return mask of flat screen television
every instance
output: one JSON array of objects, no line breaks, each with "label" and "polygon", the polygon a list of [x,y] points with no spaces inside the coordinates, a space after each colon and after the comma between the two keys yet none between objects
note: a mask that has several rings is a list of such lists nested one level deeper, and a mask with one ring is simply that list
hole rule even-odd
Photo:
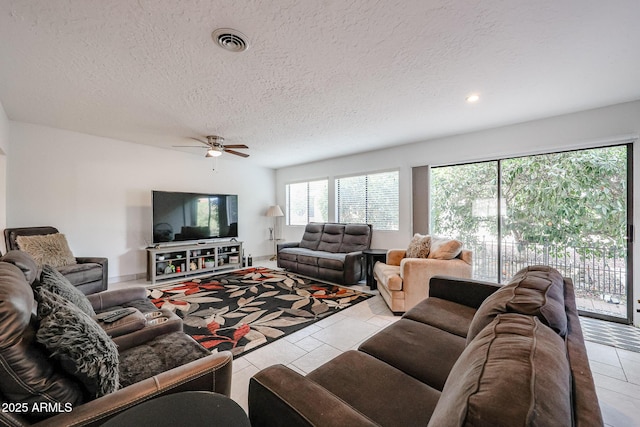
[{"label": "flat screen television", "polygon": [[238,237],[238,195],[218,194],[210,194],[158,191],[153,190],[152,195],[153,239],[154,244],[185,241],[197,241],[213,239]]}]

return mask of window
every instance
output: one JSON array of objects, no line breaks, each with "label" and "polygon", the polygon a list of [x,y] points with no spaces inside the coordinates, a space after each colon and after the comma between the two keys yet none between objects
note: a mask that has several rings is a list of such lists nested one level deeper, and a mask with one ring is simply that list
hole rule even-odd
[{"label": "window", "polygon": [[291,184],[287,184],[285,189],[286,193],[286,225],[305,225],[311,222],[328,222],[328,180],[321,180]]},{"label": "window", "polygon": [[372,224],[375,230],[399,230],[399,171],[386,172],[348,177],[336,179],[337,205],[337,222],[354,223],[367,223]]},{"label": "window", "polygon": [[631,162],[633,158],[632,144],[619,145],[501,159],[494,161],[431,168],[430,185],[430,233],[459,238],[473,252],[474,278],[505,283],[522,267],[538,264],[549,265],[573,280],[579,310],[610,320],[630,322],[632,318],[631,275],[632,245],[628,238],[633,216]]}]

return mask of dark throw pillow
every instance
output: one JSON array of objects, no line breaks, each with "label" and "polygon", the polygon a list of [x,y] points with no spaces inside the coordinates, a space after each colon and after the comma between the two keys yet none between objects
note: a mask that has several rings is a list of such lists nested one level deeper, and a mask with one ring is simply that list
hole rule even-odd
[{"label": "dark throw pillow", "polygon": [[52,266],[46,264],[42,266],[41,282],[42,286],[49,291],[60,296],[66,300],[74,304],[89,316],[95,316],[96,314],[91,304],[85,295],[69,282],[69,280]]},{"label": "dark throw pillow", "polygon": [[103,329],[90,317],[73,304],[66,301],[59,296],[41,287],[36,289],[36,298],[38,302],[37,313],[40,325],[36,334],[36,340],[50,352],[52,357],[58,361],[64,370],[73,376],[85,386],[91,398],[97,398],[115,391],[119,388],[119,365],[118,352],[116,346]]}]

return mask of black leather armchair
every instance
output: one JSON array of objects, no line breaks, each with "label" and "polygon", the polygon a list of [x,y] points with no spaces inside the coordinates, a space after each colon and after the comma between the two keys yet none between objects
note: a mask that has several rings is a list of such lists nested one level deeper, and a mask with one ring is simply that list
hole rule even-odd
[{"label": "black leather armchair", "polygon": [[[57,268],[72,284],[85,294],[90,294],[106,290],[108,285],[108,259],[101,257],[76,257],[77,264],[70,265]],[[4,230],[5,243],[7,251],[20,249],[17,240],[17,236],[28,236],[54,234],[59,232],[55,227],[47,226],[35,227],[9,228]]]}]

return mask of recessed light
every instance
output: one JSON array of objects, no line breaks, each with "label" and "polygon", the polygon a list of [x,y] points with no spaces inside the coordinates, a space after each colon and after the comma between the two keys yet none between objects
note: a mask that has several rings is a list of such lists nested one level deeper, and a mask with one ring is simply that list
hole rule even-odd
[{"label": "recessed light", "polygon": [[480,98],[478,94],[472,94],[466,97],[466,101],[469,103],[474,103],[480,100],[478,99]]}]

